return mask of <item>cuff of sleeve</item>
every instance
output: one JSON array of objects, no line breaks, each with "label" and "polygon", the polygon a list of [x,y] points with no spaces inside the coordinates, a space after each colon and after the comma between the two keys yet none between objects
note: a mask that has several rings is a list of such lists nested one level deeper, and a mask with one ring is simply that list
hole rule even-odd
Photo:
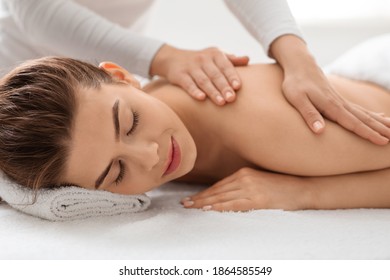
[{"label": "cuff of sleeve", "polygon": [[146,78],[152,78],[152,77],[149,72],[150,72],[150,68],[153,61],[157,53],[160,49],[165,43],[161,41],[150,39],[146,45],[142,49],[137,57],[137,60],[134,66],[133,64],[129,69],[134,69],[135,73],[136,73]]},{"label": "cuff of sleeve", "polygon": [[262,43],[263,48],[265,52],[269,57],[273,59],[274,58],[270,56],[270,47],[273,42],[278,38],[284,35],[294,35],[298,37],[304,41],[305,43],[305,41],[302,34],[298,29],[285,28],[281,28],[272,31],[268,34],[267,38],[263,38]]}]

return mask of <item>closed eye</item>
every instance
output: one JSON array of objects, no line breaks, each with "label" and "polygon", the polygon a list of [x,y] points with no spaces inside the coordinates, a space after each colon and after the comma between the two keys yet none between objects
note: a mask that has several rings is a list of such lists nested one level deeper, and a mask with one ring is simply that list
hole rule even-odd
[{"label": "closed eye", "polygon": [[124,167],[124,166],[121,160],[119,160],[119,173],[115,181],[116,186],[117,185],[121,184],[120,183],[123,179],[125,174]]},{"label": "closed eye", "polygon": [[127,135],[133,134],[137,128],[137,127],[139,123],[139,113],[135,111],[133,111],[133,121],[132,126],[128,132],[127,131]]}]

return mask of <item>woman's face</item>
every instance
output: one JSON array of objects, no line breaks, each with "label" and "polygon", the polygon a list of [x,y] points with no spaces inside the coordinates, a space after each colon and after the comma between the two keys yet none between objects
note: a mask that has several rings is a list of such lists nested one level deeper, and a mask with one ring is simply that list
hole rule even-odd
[{"label": "woman's face", "polygon": [[194,141],[185,126],[173,110],[159,100],[128,84],[119,84],[109,85],[103,84],[100,90],[90,89],[79,92],[77,98],[77,107],[72,134],[69,157],[67,161],[65,174],[63,180],[90,189],[106,190],[111,192],[123,194],[137,194],[146,192],[162,184],[182,176],[189,172],[193,168],[196,157],[196,149]]}]

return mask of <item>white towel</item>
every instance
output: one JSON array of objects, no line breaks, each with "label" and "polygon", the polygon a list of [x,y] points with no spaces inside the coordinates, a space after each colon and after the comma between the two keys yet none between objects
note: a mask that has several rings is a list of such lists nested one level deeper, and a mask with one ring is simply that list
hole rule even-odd
[{"label": "white towel", "polygon": [[53,189],[41,189],[36,193],[31,189],[15,183],[9,179],[0,171],[0,197],[11,206],[20,211],[34,216],[53,221],[61,221],[81,219],[92,217],[117,215],[121,214],[134,213],[145,210],[149,206],[151,202],[149,197],[143,194],[139,195],[121,195],[99,190],[89,190],[73,186],[65,186]]},{"label": "white towel", "polygon": [[390,90],[390,33],[389,33],[368,40],[356,46],[338,58],[324,69],[325,72],[342,76],[348,78],[371,82]]}]

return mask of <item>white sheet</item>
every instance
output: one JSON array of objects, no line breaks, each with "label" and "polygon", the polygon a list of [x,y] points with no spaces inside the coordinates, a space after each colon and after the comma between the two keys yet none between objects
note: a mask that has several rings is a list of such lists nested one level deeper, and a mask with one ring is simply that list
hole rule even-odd
[{"label": "white sheet", "polygon": [[0,204],[0,259],[7,259],[390,259],[390,253],[390,210],[374,210],[366,209],[323,211],[306,211],[288,212],[277,210],[260,210],[244,213],[223,213],[184,209],[179,203],[180,199],[202,187],[171,183],[151,193],[152,205],[146,212],[134,214],[67,222],[51,222],[19,213],[4,204]]},{"label": "white sheet", "polygon": [[359,44],[339,57],[335,61],[325,68],[326,72],[357,80],[372,82],[390,90],[390,32],[365,41],[363,43]]}]

